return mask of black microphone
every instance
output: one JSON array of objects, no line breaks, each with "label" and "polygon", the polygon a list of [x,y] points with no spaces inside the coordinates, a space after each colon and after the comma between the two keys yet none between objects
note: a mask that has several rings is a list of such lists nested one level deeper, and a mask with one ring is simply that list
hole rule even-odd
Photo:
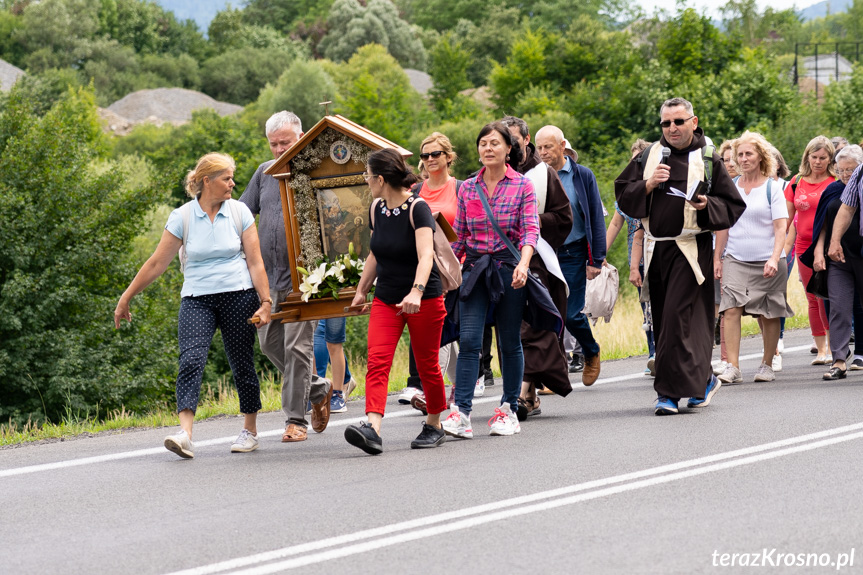
[{"label": "black microphone", "polygon": [[[661,157],[660,164],[668,165],[668,159],[671,152],[670,148],[663,146],[660,151]],[[667,182],[662,182],[657,185],[659,190],[665,190]]]}]

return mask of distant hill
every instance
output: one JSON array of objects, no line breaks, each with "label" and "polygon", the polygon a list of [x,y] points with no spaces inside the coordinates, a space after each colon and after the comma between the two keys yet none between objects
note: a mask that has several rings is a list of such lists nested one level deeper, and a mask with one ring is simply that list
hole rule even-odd
[{"label": "distant hill", "polygon": [[808,21],[827,16],[828,14],[834,14],[848,11],[852,5],[853,0],[824,0],[798,11],[803,21]]},{"label": "distant hill", "polygon": [[180,21],[188,19],[194,20],[202,32],[206,34],[209,24],[218,12],[222,10],[229,4],[235,7],[241,7],[245,4],[244,0],[234,0],[232,3],[227,0],[154,0],[165,9],[173,12]]}]

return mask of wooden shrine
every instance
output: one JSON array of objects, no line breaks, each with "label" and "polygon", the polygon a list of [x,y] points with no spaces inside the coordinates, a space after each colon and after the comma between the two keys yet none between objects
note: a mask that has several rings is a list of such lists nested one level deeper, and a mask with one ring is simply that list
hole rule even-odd
[{"label": "wooden shrine", "polygon": [[291,271],[292,291],[280,305],[280,311],[273,313],[272,318],[284,322],[304,321],[367,314],[369,307],[347,309],[356,293],[355,287],[342,288],[337,297],[311,298],[304,303],[299,287],[303,279],[296,266],[308,269],[325,256],[332,260],[348,253],[348,246],[352,244],[359,257],[366,258],[369,253],[370,230],[368,223],[369,209],[372,199],[370,190],[363,177],[369,154],[379,149],[393,148],[406,157],[412,154],[407,150],[340,115],[326,115],[264,172],[279,180],[288,252],[288,264]]}]

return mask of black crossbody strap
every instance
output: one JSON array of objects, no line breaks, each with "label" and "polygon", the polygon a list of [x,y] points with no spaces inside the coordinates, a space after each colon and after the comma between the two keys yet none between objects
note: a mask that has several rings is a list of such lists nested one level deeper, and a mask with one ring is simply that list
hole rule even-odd
[{"label": "black crossbody strap", "polygon": [[520,254],[511,241],[505,234],[500,227],[497,221],[493,215],[487,198],[481,187],[476,180],[475,187],[480,198],[487,216],[499,238],[504,242],[516,260],[520,260]]}]

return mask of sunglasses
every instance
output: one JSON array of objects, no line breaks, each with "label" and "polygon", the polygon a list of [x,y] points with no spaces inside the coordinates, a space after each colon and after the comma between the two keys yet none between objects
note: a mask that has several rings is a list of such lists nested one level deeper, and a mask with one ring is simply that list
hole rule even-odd
[{"label": "sunglasses", "polygon": [[426,160],[430,158],[439,158],[442,154],[446,153],[442,151],[434,151],[432,152],[426,153],[422,153],[418,156],[423,160]]},{"label": "sunglasses", "polygon": [[659,126],[662,128],[669,128],[672,123],[677,126],[681,126],[696,116],[693,115],[685,119],[681,119],[667,120],[659,122]]}]

